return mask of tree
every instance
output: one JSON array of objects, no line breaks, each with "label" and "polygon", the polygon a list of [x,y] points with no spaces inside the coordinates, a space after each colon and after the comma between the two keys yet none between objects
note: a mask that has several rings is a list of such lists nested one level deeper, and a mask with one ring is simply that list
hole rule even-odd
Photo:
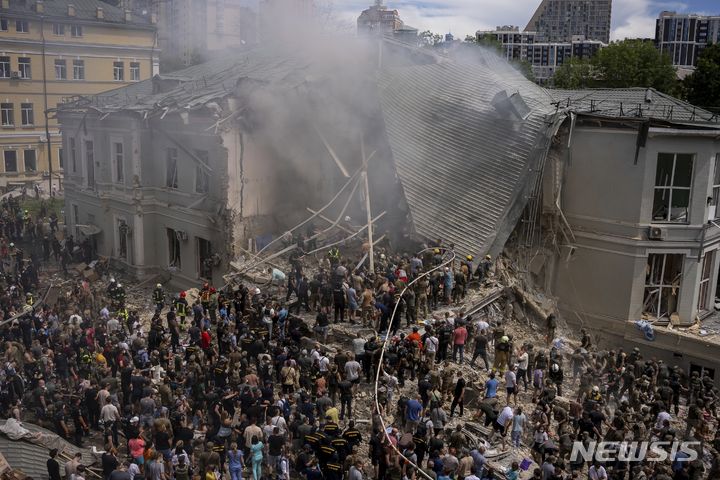
[{"label": "tree", "polygon": [[593,80],[593,71],[592,66],[589,60],[573,57],[556,70],[551,82],[555,88],[572,89],[582,89],[591,87]]},{"label": "tree", "polygon": [[715,113],[720,113],[720,44],[715,44],[707,47],[703,50],[698,59],[695,71],[684,80],[684,85],[687,90],[687,98],[689,102],[693,104]]},{"label": "tree", "polygon": [[614,42],[597,52],[591,60],[595,75],[595,82],[597,87],[614,88],[651,87],[664,93],[673,94],[678,93],[679,87],[675,70],[669,57],[659,52],[652,42],[635,39],[629,39],[624,41]]},{"label": "tree", "polygon": [[428,30],[422,32],[418,35],[418,39],[421,46],[429,47],[433,47],[440,44],[443,40],[443,36],[439,34],[434,33]]}]

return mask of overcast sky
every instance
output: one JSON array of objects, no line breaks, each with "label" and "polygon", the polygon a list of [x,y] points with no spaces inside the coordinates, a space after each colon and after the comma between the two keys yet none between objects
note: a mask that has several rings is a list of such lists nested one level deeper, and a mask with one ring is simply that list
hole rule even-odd
[{"label": "overcast sky", "polygon": [[[383,0],[388,7],[398,9],[401,17],[406,24],[417,28],[421,31],[426,30],[444,34],[450,31],[459,39],[478,30],[494,30],[497,25],[519,25],[523,30],[541,0],[425,0],[421,1],[399,0]],[[682,1],[662,0],[613,0],[612,11],[612,32],[611,39],[615,40],[630,37],[654,37],[655,21],[659,12],[665,10],[720,15],[720,0],[686,0]],[[360,12],[371,4],[373,0],[332,0],[333,8],[337,17],[350,24],[354,24]]]}]

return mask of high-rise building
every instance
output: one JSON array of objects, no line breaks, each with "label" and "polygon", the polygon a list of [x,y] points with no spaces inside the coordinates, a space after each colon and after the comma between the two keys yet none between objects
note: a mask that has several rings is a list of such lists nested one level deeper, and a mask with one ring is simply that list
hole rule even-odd
[{"label": "high-rise building", "polygon": [[99,93],[150,78],[158,70],[156,31],[153,16],[144,17],[97,0],[0,0],[0,188],[24,185],[51,178],[54,186],[58,186],[64,168],[79,168],[81,145],[75,145],[67,152],[61,149],[60,132],[52,114],[45,114],[67,99]]},{"label": "high-rise building", "polygon": [[690,69],[696,66],[698,57],[704,48],[710,44],[720,42],[720,15],[710,16],[691,14],[679,14],[675,12],[662,11],[656,21],[656,27],[655,42],[660,51],[666,53],[671,57],[673,65]]},{"label": "high-rise building", "polygon": [[558,42],[548,42],[538,32],[530,31],[520,31],[518,26],[498,26],[495,31],[479,31],[475,33],[479,42],[488,37],[498,41],[501,45],[502,55],[508,60],[515,60],[526,61],[531,65],[536,81],[543,83],[552,78],[556,69],[571,58],[590,58],[601,48],[605,46],[603,42],[596,40],[589,40],[580,35],[571,37],[568,41]]},{"label": "high-rise building", "polygon": [[383,4],[381,0],[377,0],[375,4],[364,10],[357,19],[357,29],[359,34],[378,33],[391,33],[400,30],[404,27],[404,23],[400,17],[397,9],[390,10]]},{"label": "high-rise building", "polygon": [[240,46],[247,43],[256,43],[258,33],[258,11],[237,0],[131,0],[136,2],[133,9],[156,13],[158,18],[158,35],[163,70],[169,70],[197,63],[203,60],[209,52]]},{"label": "high-rise building", "polygon": [[612,0],[543,0],[526,26],[525,31],[537,32],[548,42],[570,42],[573,36],[582,36],[587,39],[600,41],[607,44],[610,38],[611,8]]}]

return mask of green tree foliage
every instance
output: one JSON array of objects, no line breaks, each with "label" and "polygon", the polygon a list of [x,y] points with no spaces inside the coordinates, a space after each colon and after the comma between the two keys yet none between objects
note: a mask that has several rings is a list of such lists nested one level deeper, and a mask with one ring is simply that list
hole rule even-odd
[{"label": "green tree foliage", "polygon": [[420,45],[427,47],[434,47],[438,45],[443,42],[443,36],[439,34],[433,33],[429,29],[418,34],[418,38]]},{"label": "green tree foliage", "polygon": [[592,74],[593,70],[590,61],[586,59],[575,58],[571,58],[570,61],[564,63],[561,67],[556,70],[552,80],[554,88],[571,89],[582,89],[592,87]]},{"label": "green tree foliage", "polygon": [[716,113],[720,113],[720,44],[714,44],[704,49],[699,57],[695,71],[684,80],[684,85],[687,91],[687,98],[689,102],[693,104]]},{"label": "green tree foliage", "polygon": [[659,52],[651,42],[635,39],[629,39],[612,43],[608,46],[599,50],[588,63],[574,58],[566,68],[559,68],[553,80],[553,84],[561,88],[584,88],[588,87],[603,88],[614,88],[651,87],[668,94],[675,95],[680,94],[680,85],[676,78],[675,70],[668,56]]}]

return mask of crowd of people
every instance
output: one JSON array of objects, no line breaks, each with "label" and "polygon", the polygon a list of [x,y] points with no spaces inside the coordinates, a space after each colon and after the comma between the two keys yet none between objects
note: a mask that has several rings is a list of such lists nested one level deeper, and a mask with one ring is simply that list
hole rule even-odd
[{"label": "crowd of people", "polygon": [[[34,262],[16,259],[12,275],[6,271],[0,307],[3,320],[23,311],[27,313],[0,325],[3,342],[0,375],[0,407],[6,416],[43,425],[80,447],[95,441],[103,451],[99,476],[106,480],[264,479],[350,480],[381,479],[483,480],[487,478],[684,480],[720,477],[716,415],[717,391],[711,379],[643,356],[640,351],[598,351],[585,330],[578,347],[570,352],[555,339],[556,318],[546,318],[546,342],[517,338],[511,333],[512,315],[468,314],[459,306],[473,282],[484,282],[492,272],[491,257],[474,266],[472,256],[453,260],[448,249],[436,247],[415,255],[378,254],[374,273],[334,250],[313,265],[300,255],[292,255],[287,273],[271,267],[268,285],[236,285],[219,290],[205,282],[196,297],[185,292],[169,295],[160,283],[151,294],[155,311],[149,323],[126,305],[125,290],[115,281],[100,290],[81,280],[52,306],[28,304],[25,294],[38,291],[38,280],[24,283],[21,272]],[[709,470],[701,457],[693,461],[654,462],[641,460],[589,461],[571,457],[573,442],[689,439],[700,439],[711,456]],[[65,480],[82,480],[96,474],[78,459],[65,463]],[[488,444],[472,444],[462,425],[471,420],[488,428]],[[333,323],[357,324],[355,338],[327,343]],[[492,455],[509,450],[513,460],[505,470],[492,463]],[[47,471],[52,480],[63,476],[54,452],[50,452]],[[17,218],[18,210],[3,203],[3,217]],[[5,222],[5,238],[13,238]],[[373,397],[377,377],[377,408]],[[532,460],[523,455],[530,446]]]}]

